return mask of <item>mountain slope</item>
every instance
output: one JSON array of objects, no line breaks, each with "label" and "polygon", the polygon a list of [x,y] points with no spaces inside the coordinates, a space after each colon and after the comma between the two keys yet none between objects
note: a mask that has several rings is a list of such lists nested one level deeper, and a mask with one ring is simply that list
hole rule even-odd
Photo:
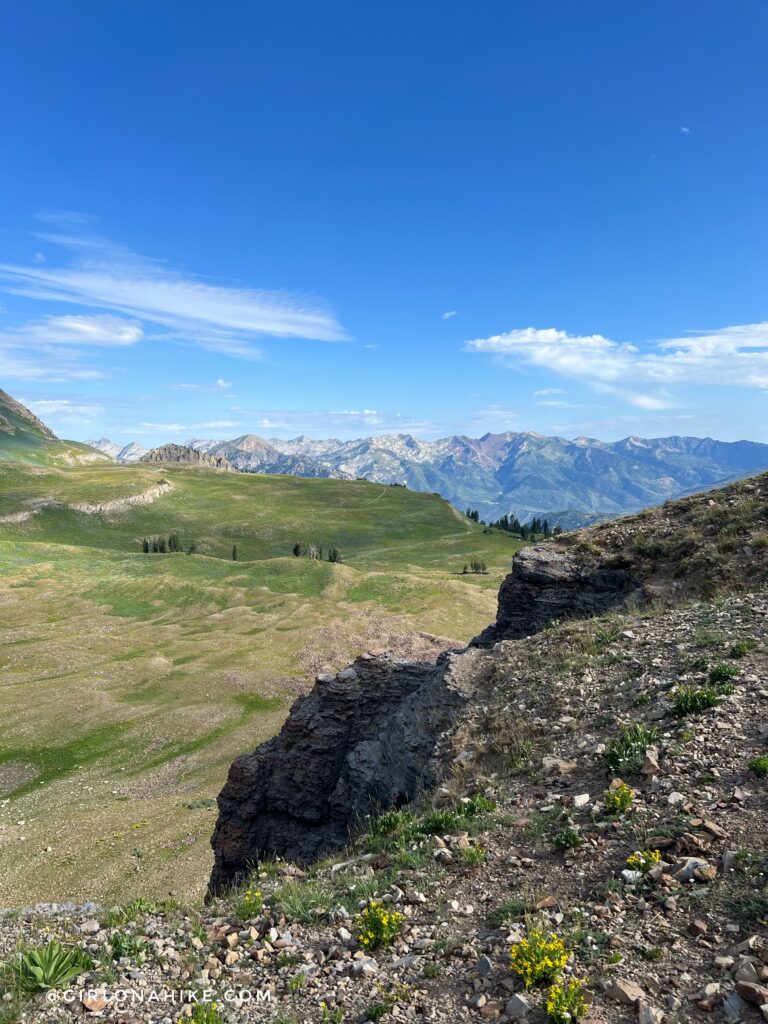
[{"label": "mountain slope", "polygon": [[25,406],[0,389],[0,461],[24,461],[45,464],[77,464],[106,461],[106,456],[87,445],[78,442],[61,440]]}]

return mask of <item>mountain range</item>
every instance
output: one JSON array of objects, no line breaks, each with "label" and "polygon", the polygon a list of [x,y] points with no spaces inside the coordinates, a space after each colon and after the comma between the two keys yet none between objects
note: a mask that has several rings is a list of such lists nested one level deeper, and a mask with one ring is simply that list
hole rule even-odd
[{"label": "mountain range", "polygon": [[[524,521],[540,515],[571,529],[597,519],[630,512],[768,468],[768,444],[746,441],[728,442],[692,437],[641,438],[632,436],[612,443],[584,437],[571,440],[528,432],[507,432],[474,438],[458,435],[430,442],[399,434],[345,441],[313,439],[303,436],[288,440],[246,434],[229,441],[192,438],[184,446],[224,459],[241,471],[345,479],[365,478],[383,484],[401,483],[414,490],[439,493],[462,511],[469,506],[489,521],[508,513]],[[146,451],[135,443],[121,448],[105,438],[87,443],[123,462],[137,461]]]}]

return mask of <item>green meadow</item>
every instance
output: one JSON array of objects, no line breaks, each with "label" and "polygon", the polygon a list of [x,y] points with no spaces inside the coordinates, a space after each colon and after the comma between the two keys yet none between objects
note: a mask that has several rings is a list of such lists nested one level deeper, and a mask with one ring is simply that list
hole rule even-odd
[{"label": "green meadow", "polygon": [[[318,672],[334,670],[365,650],[391,649],[400,657],[433,657],[450,642],[464,643],[493,617],[498,586],[518,545],[509,535],[483,532],[437,496],[368,483],[227,473],[201,469],[97,462],[79,466],[0,461],[0,906],[83,897],[114,901],[138,890],[152,896],[198,896],[207,882],[216,797],[231,761],[277,731],[289,707]],[[295,543],[339,548],[340,564],[293,557]],[[181,537],[182,553],[144,554],[141,541],[175,532]],[[463,565],[475,559],[487,563],[488,575],[462,574]],[[120,504],[159,487],[160,495],[145,504]],[[72,506],[117,503],[95,514]]]}]

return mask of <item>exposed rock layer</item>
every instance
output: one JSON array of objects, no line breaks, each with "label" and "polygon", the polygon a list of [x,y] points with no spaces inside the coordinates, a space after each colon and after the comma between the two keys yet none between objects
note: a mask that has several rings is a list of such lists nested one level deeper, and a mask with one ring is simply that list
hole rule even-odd
[{"label": "exposed rock layer", "polygon": [[609,568],[603,565],[585,566],[570,552],[549,544],[521,549],[513,559],[513,571],[504,580],[499,591],[497,620],[472,641],[474,646],[488,647],[504,639],[516,639],[537,633],[555,620],[588,617],[603,614],[615,608],[640,604],[643,597],[643,582],[625,569]]},{"label": "exposed rock layer", "polygon": [[298,863],[309,863],[345,845],[353,828],[372,812],[412,801],[421,790],[438,782],[436,752],[441,735],[451,726],[465,699],[458,684],[451,678],[449,653],[435,664],[395,662],[386,657],[363,656],[336,676],[320,676],[310,694],[297,700],[280,734],[234,762],[219,798],[219,818],[212,842],[216,858],[209,891],[218,893],[244,875],[260,859],[277,856]]},{"label": "exposed rock layer", "polygon": [[227,459],[222,456],[213,456],[182,445],[172,444],[167,444],[150,450],[136,461],[144,463],[162,463],[183,464],[206,467],[237,472],[236,467],[232,466]]}]

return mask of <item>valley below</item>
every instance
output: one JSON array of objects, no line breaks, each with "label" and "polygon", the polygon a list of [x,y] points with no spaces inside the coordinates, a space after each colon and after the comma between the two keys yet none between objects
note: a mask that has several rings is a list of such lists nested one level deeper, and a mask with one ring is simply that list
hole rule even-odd
[{"label": "valley below", "polygon": [[[363,651],[389,649],[402,658],[433,658],[448,646],[461,646],[493,617],[498,586],[519,543],[500,533],[485,533],[437,497],[369,483],[221,473],[214,470],[147,465],[38,465],[16,462],[0,467],[0,777],[0,906],[79,898],[119,901],[137,888],[154,897],[201,895],[210,870],[215,801],[232,759],[277,732],[294,698],[308,688],[317,673],[336,670]],[[339,564],[291,555],[295,542],[339,547]],[[183,552],[142,554],[142,540],[178,532]],[[487,574],[462,573],[472,559],[487,562]]]}]

